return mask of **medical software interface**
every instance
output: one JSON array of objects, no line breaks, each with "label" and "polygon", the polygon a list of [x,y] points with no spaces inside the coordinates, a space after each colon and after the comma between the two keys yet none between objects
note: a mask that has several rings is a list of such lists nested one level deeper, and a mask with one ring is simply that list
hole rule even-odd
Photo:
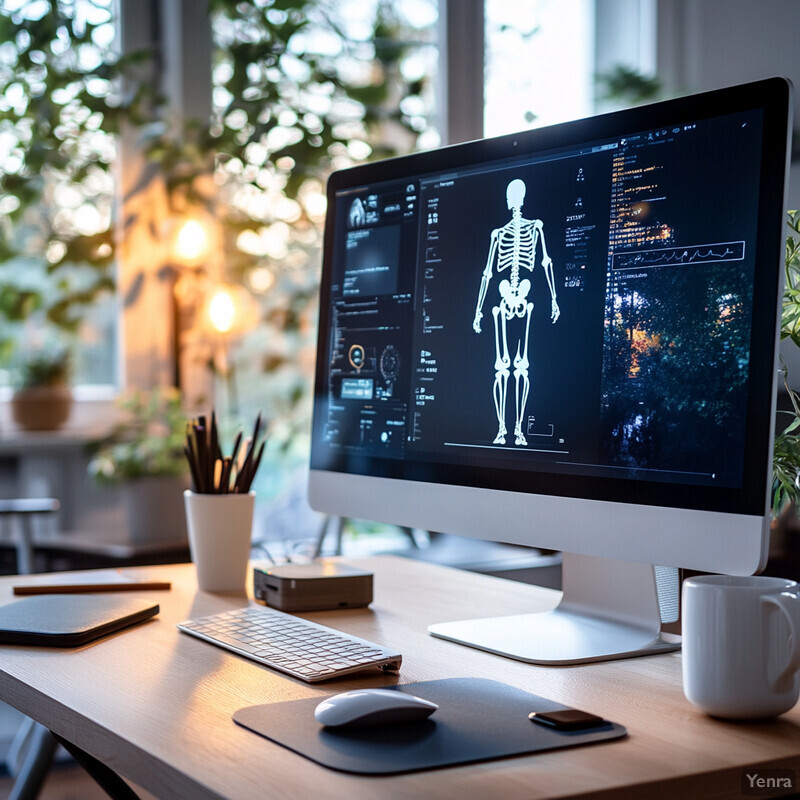
[{"label": "medical software interface", "polygon": [[333,460],[364,457],[437,463],[462,462],[581,475],[636,477],[685,484],[739,486],[741,479],[750,342],[761,137],[760,112],[747,112],[656,129],[560,151],[531,154],[342,191],[335,197],[325,392],[316,445]]}]

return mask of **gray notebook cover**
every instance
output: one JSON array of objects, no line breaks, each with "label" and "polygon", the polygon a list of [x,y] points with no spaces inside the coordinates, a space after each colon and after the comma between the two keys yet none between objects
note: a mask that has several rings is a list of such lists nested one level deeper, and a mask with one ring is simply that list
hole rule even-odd
[{"label": "gray notebook cover", "polygon": [[91,595],[59,595],[53,594],[28,597],[0,607],[0,644],[37,645],[71,647],[82,645],[153,616],[159,612],[158,604],[127,596],[123,597]]}]

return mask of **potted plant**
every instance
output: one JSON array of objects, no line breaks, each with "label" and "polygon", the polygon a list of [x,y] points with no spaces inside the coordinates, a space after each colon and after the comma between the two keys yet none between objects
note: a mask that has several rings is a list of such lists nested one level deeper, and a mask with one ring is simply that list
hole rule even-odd
[{"label": "potted plant", "polygon": [[12,396],[11,405],[13,419],[18,426],[26,430],[38,431],[59,429],[67,420],[71,411],[73,398],[69,380],[71,369],[70,355],[68,350],[62,349],[51,353],[41,352],[32,356],[21,364],[16,388]]},{"label": "potted plant", "polygon": [[[800,547],[797,542],[800,531],[800,517],[797,512],[800,498],[800,395],[790,387],[787,365],[781,361],[786,401],[779,407],[773,453],[773,485],[772,504],[773,520],[770,543],[770,562],[768,570],[772,573],[794,577],[800,567]],[[789,211],[787,223],[789,228],[785,248],[785,287],[782,303],[781,340],[789,339],[800,348],[800,237],[800,211]]]},{"label": "potted plant", "polygon": [[173,542],[186,540],[187,536],[182,492],[189,487],[188,467],[183,450],[186,418],[180,393],[173,388],[149,392],[136,392],[120,400],[121,420],[107,437],[92,446],[93,455],[89,463],[89,472],[98,484],[118,487],[122,499],[127,529],[131,540],[138,543],[163,540]]},{"label": "potted plant", "polygon": [[[789,386],[787,366],[782,362],[783,381],[789,408],[779,409],[779,423],[783,417],[784,425],[778,425],[773,454],[773,512],[776,517],[790,504],[796,505],[800,495],[800,395]],[[785,286],[782,304],[781,331],[781,340],[789,339],[800,348],[800,241],[796,237],[800,232],[800,211],[790,211],[787,222],[790,232],[787,236],[785,248]]]}]

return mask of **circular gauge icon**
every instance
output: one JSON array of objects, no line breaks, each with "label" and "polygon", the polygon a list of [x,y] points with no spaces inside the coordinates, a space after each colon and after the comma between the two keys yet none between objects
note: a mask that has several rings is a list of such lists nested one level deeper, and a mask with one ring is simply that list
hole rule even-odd
[{"label": "circular gauge icon", "polygon": [[383,351],[380,358],[380,371],[385,381],[392,385],[399,375],[400,367],[400,354],[396,347],[392,345],[388,345]]},{"label": "circular gauge icon", "polygon": [[363,346],[355,344],[349,348],[348,357],[349,362],[358,372],[364,366],[365,360],[365,351]]}]

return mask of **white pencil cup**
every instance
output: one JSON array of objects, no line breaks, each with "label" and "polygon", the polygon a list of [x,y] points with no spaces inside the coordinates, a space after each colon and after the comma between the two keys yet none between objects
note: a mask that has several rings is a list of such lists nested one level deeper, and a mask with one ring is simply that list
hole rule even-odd
[{"label": "white pencil cup", "polygon": [[244,494],[199,494],[186,489],[184,496],[191,556],[196,568],[198,587],[201,591],[216,592],[243,592],[245,588],[251,544],[255,492]]}]

